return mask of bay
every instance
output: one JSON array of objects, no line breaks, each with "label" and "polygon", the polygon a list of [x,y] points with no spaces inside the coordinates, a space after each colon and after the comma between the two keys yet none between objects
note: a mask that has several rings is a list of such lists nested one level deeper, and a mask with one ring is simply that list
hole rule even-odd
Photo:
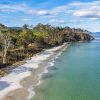
[{"label": "bay", "polygon": [[58,70],[49,70],[49,74],[53,76],[45,79],[43,79],[43,83],[35,89],[36,93],[32,100],[100,100],[100,34],[95,34],[94,36],[96,38],[94,41],[81,43],[74,43],[68,48],[63,53],[59,58],[60,59],[56,59],[54,66]]}]

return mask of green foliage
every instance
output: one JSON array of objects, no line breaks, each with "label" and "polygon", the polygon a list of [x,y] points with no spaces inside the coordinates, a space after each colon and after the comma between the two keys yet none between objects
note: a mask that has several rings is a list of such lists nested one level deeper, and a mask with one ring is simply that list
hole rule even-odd
[{"label": "green foliage", "polygon": [[44,31],[32,30],[34,38],[36,41],[40,39],[47,38],[48,36],[48,32]]},{"label": "green foliage", "polygon": [[[38,51],[40,51],[45,48],[51,47],[63,44],[64,42],[68,42],[85,41],[89,41],[93,39],[93,37],[89,34],[90,32],[86,30],[78,29],[74,29],[73,27],[73,29],[69,27],[59,28],[61,27],[54,27],[50,25],[46,24],[48,25],[44,25],[40,23],[34,27],[30,29],[29,30],[29,25],[25,24],[21,29],[20,27],[20,30],[15,29],[17,28],[11,29],[13,28],[8,28],[5,26],[1,24],[0,25],[1,34],[0,32],[0,37],[1,39],[3,35],[4,37],[6,38],[1,41],[0,42],[0,54],[2,54],[2,46],[6,46],[5,45],[3,41],[8,39],[9,39],[8,42],[10,39],[10,47],[8,51],[8,57],[6,57],[10,59],[7,59],[9,60],[7,61],[12,63],[13,60],[15,62],[21,60],[28,56],[29,56]],[[10,37],[8,38],[5,37]]]},{"label": "green foliage", "polygon": [[21,45],[25,47],[27,47],[29,43],[33,42],[34,41],[34,37],[32,31],[28,29],[23,29],[19,34],[19,40],[18,41],[19,45]]}]

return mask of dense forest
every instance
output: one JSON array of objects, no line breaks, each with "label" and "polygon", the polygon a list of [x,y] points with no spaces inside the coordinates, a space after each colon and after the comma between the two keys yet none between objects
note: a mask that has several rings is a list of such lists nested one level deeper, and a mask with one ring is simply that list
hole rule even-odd
[{"label": "dense forest", "polygon": [[[79,28],[79,29],[72,28],[68,27],[62,27],[64,28],[58,27],[54,27],[50,25],[44,25],[40,23],[34,27],[31,26],[31,27],[26,24],[21,28],[8,27],[4,25],[0,24],[0,69],[3,70],[9,66],[10,66],[15,63],[21,61],[26,58],[30,58],[32,55],[45,49],[60,45],[61,45],[65,42],[70,42],[85,41],[89,41],[93,40],[93,38],[90,34],[91,32]],[[3,71],[0,72],[3,73]]]}]

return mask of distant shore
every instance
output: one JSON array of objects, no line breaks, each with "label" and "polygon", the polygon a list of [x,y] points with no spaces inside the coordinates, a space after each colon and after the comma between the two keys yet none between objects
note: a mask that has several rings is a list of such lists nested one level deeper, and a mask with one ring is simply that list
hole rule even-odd
[{"label": "distant shore", "polygon": [[65,48],[67,48],[68,44],[69,43],[65,43],[62,45],[57,47],[51,48],[53,49],[48,49],[42,52],[37,54],[30,59],[31,60],[26,60],[26,63],[22,65],[17,68],[14,69],[11,73],[6,76],[1,78],[0,81],[0,85],[4,84],[3,88],[0,89],[0,100],[29,100],[35,95],[34,88],[34,87],[39,85],[41,82],[41,78],[43,74],[44,73],[48,73],[48,72],[47,68],[51,66],[53,66],[54,60],[54,59],[62,53]]}]

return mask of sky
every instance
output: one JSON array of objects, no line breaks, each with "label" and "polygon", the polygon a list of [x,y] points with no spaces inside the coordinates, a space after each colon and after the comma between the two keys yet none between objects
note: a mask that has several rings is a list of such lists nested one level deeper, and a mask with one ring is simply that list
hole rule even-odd
[{"label": "sky", "polygon": [[15,27],[15,26],[19,27],[23,25],[24,24],[35,25],[39,23],[48,24],[55,26],[58,26],[63,27],[68,26],[74,28],[81,28],[86,29],[92,32],[100,32],[100,0],[81,0],[77,1],[73,0],[0,0],[0,23],[6,25],[10,27]]}]

